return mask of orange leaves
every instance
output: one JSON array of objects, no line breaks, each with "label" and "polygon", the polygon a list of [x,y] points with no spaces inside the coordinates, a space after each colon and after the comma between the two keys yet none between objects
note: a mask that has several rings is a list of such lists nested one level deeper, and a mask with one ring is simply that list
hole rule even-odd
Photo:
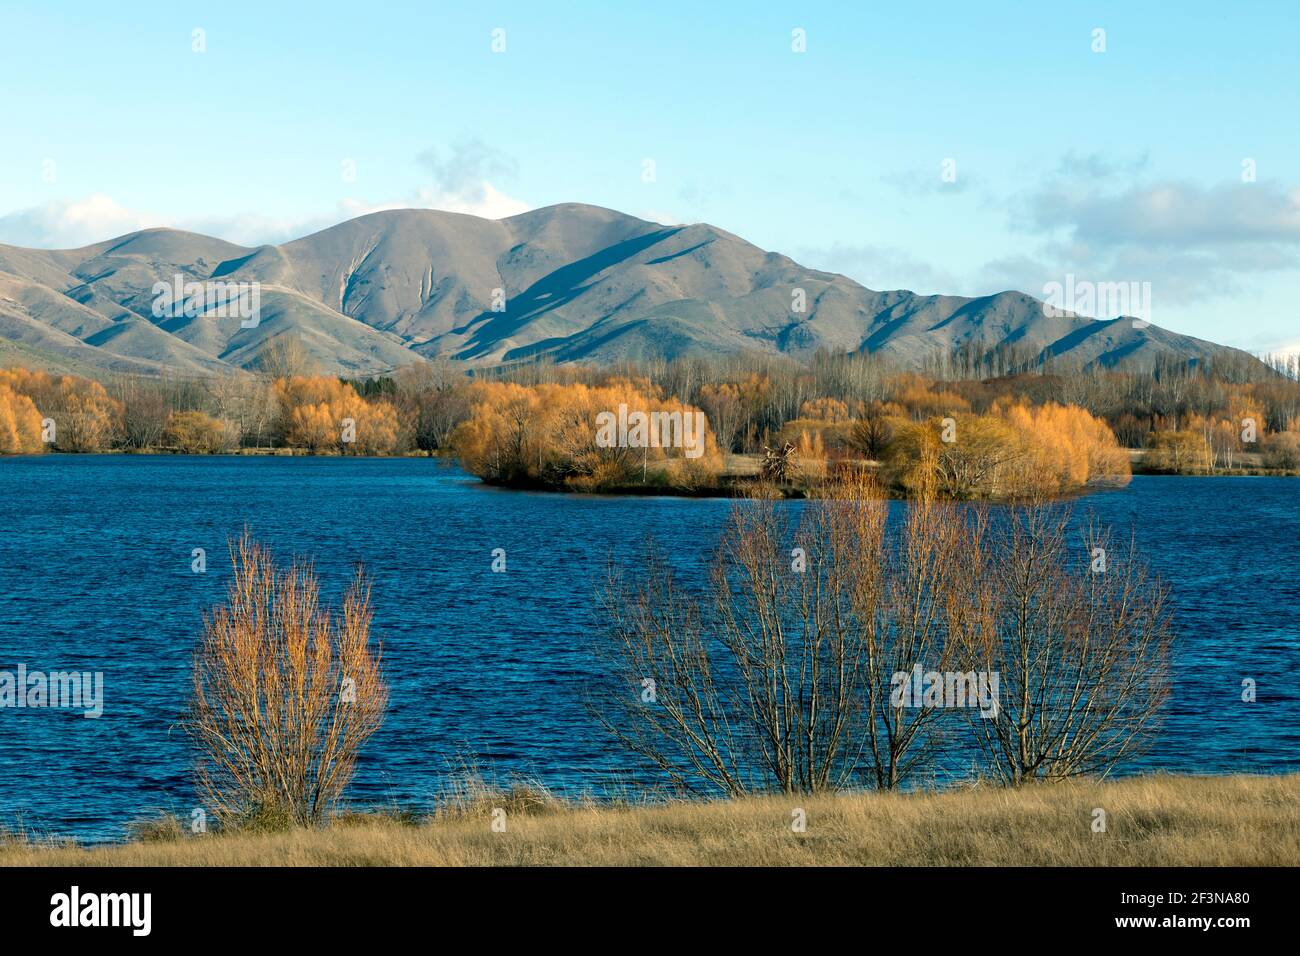
[{"label": "orange leaves", "polygon": [[234,440],[224,423],[198,410],[170,414],[164,432],[163,440],[184,454],[216,454],[230,447]]},{"label": "orange leaves", "polygon": [[1116,440],[1108,425],[1082,408],[1049,403],[1039,406],[1013,405],[1005,413],[1008,422],[1019,431],[1025,442],[1032,480],[1048,493],[1060,493],[1101,481],[1128,482],[1130,471],[1127,456]]},{"label": "orange leaves", "polygon": [[827,397],[820,399],[805,401],[800,408],[799,417],[803,419],[811,419],[835,423],[848,421],[850,417],[848,406],[843,402],[833,398]]},{"label": "orange leaves", "polygon": [[946,416],[958,412],[968,411],[971,406],[967,400],[954,392],[946,390],[934,391],[933,387],[938,384],[913,373],[897,376],[893,383],[893,401],[907,410],[916,421],[935,416]]},{"label": "orange leaves", "polygon": [[48,417],[55,421],[55,445],[60,451],[93,452],[108,448],[119,431],[123,412],[122,405],[110,397],[104,387],[97,382],[73,376],[51,377],[48,373],[20,368],[0,370],[0,386],[28,398],[37,411],[38,434],[40,419]]},{"label": "orange leaves", "polygon": [[595,490],[643,480],[655,479],[676,483],[701,484],[703,471],[715,471],[720,463],[712,436],[705,431],[705,456],[693,460],[689,469],[672,462],[685,457],[685,447],[635,447],[600,440],[599,415],[617,415],[621,406],[629,413],[680,415],[698,411],[673,399],[665,399],[649,383],[614,377],[594,386],[582,383],[543,383],[529,387],[498,381],[476,382],[471,388],[471,415],[454,433],[451,440],[465,468],[485,480],[505,484],[533,484],[568,487],[577,490]]},{"label": "orange leaves", "polygon": [[5,384],[0,384],[0,454],[35,454],[43,451],[41,416],[30,398],[14,391]]},{"label": "orange leaves", "polygon": [[1017,403],[1003,410],[996,402],[990,415],[959,413],[900,428],[887,450],[888,465],[894,482],[915,495],[933,491],[950,498],[1005,497],[1065,493],[1091,484],[1127,482],[1130,473],[1127,455],[1119,446],[1106,423],[1081,408],[1050,403],[1038,406]]},{"label": "orange leaves", "polygon": [[1152,431],[1148,437],[1148,448],[1145,463],[1152,470],[1179,473],[1196,473],[1211,468],[1212,451],[1204,433],[1186,430],[1180,431]]},{"label": "orange leaves", "polygon": [[368,401],[360,397],[352,386],[327,376],[293,376],[276,380],[275,387],[283,412],[282,427],[286,444],[316,452],[335,451],[346,454],[380,455],[393,453],[398,447],[398,426],[396,410],[390,403],[383,401]]},{"label": "orange leaves", "polygon": [[370,588],[359,571],[337,615],[320,606],[317,578],[309,565],[278,566],[268,551],[246,534],[231,546],[233,569],[226,604],[213,610],[194,658],[192,709],[186,725],[198,747],[197,779],[206,803],[224,824],[235,825],[306,825],[320,822],[343,794],[362,746],[383,722],[389,693],[381,672],[379,647],[370,641]]}]

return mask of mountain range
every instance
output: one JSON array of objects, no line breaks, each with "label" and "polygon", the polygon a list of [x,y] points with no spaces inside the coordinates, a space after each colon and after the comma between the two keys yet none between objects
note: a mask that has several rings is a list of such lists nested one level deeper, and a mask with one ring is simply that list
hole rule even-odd
[{"label": "mountain range", "polygon": [[[368,214],[287,243],[250,248],[186,231],[152,228],[74,250],[42,250],[0,245],[0,362],[82,373],[207,374],[250,368],[268,342],[295,336],[325,371],[347,376],[371,375],[436,355],[478,366],[544,356],[561,363],[756,352],[807,358],[819,349],[878,353],[908,368],[963,346],[1014,349],[1019,354],[1085,366],[1150,365],[1162,356],[1197,361],[1236,350],[1124,318],[1100,320],[1045,309],[1041,300],[1015,290],[976,298],[869,289],[842,275],[810,269],[709,224],[663,225],[588,204],[561,204],[497,221],[422,208]],[[172,283],[177,274],[190,282],[259,283],[261,317],[247,329],[236,316],[155,314],[155,283]]]}]

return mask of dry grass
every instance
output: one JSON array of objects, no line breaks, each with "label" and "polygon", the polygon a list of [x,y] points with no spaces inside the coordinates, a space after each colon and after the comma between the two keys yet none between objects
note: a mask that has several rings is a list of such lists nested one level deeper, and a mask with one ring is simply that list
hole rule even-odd
[{"label": "dry grass", "polygon": [[[0,842],[0,865],[193,866],[260,865],[775,865],[1295,865],[1300,863],[1300,776],[1182,777],[1155,775],[1110,782],[1081,781],[1013,790],[976,789],[940,794],[858,794],[800,799],[780,797],[636,807],[567,806],[542,794],[515,793],[507,801],[507,832],[492,832],[489,805],[467,805],[420,820],[352,816],[327,829],[161,839],[93,849]],[[791,810],[799,806],[807,812],[807,833],[791,832]],[[1091,824],[1096,806],[1108,812],[1107,833],[1092,833]]]}]

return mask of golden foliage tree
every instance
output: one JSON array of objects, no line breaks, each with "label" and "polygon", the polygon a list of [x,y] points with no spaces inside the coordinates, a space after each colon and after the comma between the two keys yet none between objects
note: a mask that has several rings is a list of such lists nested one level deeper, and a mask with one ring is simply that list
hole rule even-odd
[{"label": "golden foliage tree", "polygon": [[601,385],[543,383],[532,386],[492,381],[475,383],[471,389],[471,416],[454,431],[451,442],[466,469],[487,481],[504,484],[534,484],[587,491],[654,479],[690,486],[712,480],[722,464],[707,422],[699,436],[701,455],[690,459],[684,446],[662,443],[662,433],[650,429],[654,442],[637,448],[617,443],[601,445],[598,418],[603,412],[615,416],[620,408],[646,414],[659,413],[685,423],[687,414],[698,415],[700,411],[625,379],[612,379]]},{"label": "golden foliage tree", "polygon": [[0,454],[40,454],[45,447],[42,437],[42,417],[29,397],[14,391],[7,385],[0,382]]},{"label": "golden foliage tree", "polygon": [[1212,456],[1205,436],[1202,432],[1162,430],[1151,432],[1148,437],[1146,464],[1153,470],[1187,474],[1207,469]]},{"label": "golden foliage tree", "polygon": [[54,419],[55,425],[55,446],[59,451],[94,452],[109,448],[121,428],[123,411],[121,403],[111,398],[103,386],[97,382],[74,376],[51,377],[47,372],[15,368],[0,371],[0,385],[6,385],[13,391],[30,398],[42,417]]},{"label": "golden foliage tree", "polygon": [[235,444],[232,426],[200,411],[173,412],[168,418],[162,440],[184,454],[214,454],[228,450]]},{"label": "golden foliage tree", "polygon": [[1127,457],[1106,423],[1081,408],[1050,403],[1034,406],[1019,402],[1004,409],[995,402],[987,415],[964,413],[898,427],[885,450],[886,471],[895,485],[914,495],[931,486],[938,494],[955,499],[1017,497],[1065,493],[1088,485],[1125,483],[1131,475]]},{"label": "golden foliage tree", "polygon": [[275,387],[282,414],[282,431],[286,445],[307,449],[315,453],[336,452],[347,454],[380,455],[396,452],[398,443],[398,427],[396,410],[391,403],[382,400],[368,401],[359,396],[352,386],[327,376],[295,376],[276,380]]},{"label": "golden foliage tree", "polygon": [[198,749],[196,776],[206,806],[226,825],[278,827],[319,823],[343,795],[363,746],[381,725],[387,705],[387,687],[381,676],[380,651],[370,645],[370,586],[360,572],[346,594],[337,618],[319,606],[318,582],[310,566],[298,563],[285,570],[277,566],[269,552],[245,534],[231,549],[234,572],[226,603],[209,616],[193,664],[193,698],[187,728]]}]

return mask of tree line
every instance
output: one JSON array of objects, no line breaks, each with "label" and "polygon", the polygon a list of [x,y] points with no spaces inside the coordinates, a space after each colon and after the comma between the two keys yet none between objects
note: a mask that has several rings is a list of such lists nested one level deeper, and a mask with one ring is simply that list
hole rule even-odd
[{"label": "tree line", "polygon": [[[470,371],[444,359],[425,360],[376,378],[344,379],[319,374],[300,343],[290,337],[270,344],[250,372],[204,377],[111,376],[98,380],[14,368],[0,372],[0,453],[36,453],[49,448],[62,451],[151,450],[208,453],[288,447],[314,453],[363,454],[452,453],[453,435],[471,420],[492,388],[553,386],[635,390],[644,401],[705,412],[715,454],[762,455],[765,449],[793,446],[809,474],[846,457],[882,460],[885,446],[916,424],[937,430],[945,417],[982,442],[992,434],[1015,446],[1009,430],[1042,444],[1056,428],[1078,435],[1088,424],[1032,411],[1051,405],[1078,409],[1107,426],[1120,448],[1149,448],[1152,468],[1171,471],[1232,469],[1257,452],[1269,468],[1300,469],[1300,368],[1295,360],[1222,359],[1217,363],[1160,361],[1148,370],[1059,369],[1046,362],[1027,372],[1005,354],[996,362],[967,350],[920,373],[899,371],[883,359],[864,354],[819,352],[803,364],[781,356],[750,355],[627,362],[601,367],[533,362]],[[531,470],[581,487],[590,473],[598,486],[618,470],[583,453],[575,470],[543,461]],[[688,483],[708,481],[711,459],[681,478]],[[482,434],[466,445],[471,456],[482,447]],[[1026,426],[1018,407],[1043,420]],[[651,456],[643,456],[641,471],[649,478]],[[1004,374],[981,378],[976,374],[991,368]]]}]

